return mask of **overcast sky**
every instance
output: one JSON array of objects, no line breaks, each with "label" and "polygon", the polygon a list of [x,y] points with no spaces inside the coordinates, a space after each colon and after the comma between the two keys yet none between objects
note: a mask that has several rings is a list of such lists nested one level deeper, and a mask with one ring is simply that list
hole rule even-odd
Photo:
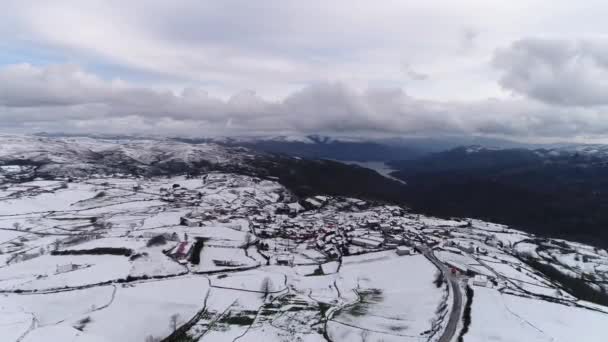
[{"label": "overcast sky", "polygon": [[566,140],[591,142],[608,140],[608,2],[600,0],[423,1],[293,0],[191,0],[86,0],[2,0],[0,15],[0,130],[14,132],[81,132],[203,136],[265,134],[325,134],[372,136],[434,135],[449,134],[484,135],[539,141]]}]

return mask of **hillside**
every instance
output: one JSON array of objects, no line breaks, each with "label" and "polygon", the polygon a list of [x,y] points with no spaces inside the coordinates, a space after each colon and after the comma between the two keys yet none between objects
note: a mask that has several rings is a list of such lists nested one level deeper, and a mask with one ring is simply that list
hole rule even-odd
[{"label": "hillside", "polygon": [[485,341],[489,339],[511,341],[581,340],[603,342],[608,336],[600,327],[608,324],[608,250],[575,242],[541,237],[505,226],[471,218],[441,219],[387,202],[402,191],[401,185],[370,170],[322,160],[305,160],[213,145],[140,140],[134,141],[3,136],[0,198],[0,336],[3,341],[70,341],[87,342],[118,341],[380,341]]},{"label": "hillside", "polygon": [[549,149],[490,149],[478,147],[464,147],[434,154],[414,160],[391,162],[391,166],[398,170],[392,175],[407,182],[406,202],[414,208],[437,215],[456,216],[470,216],[517,226],[528,231],[551,236],[574,239],[604,246],[608,245],[608,218],[605,214],[608,210],[608,147],[600,145],[579,145]]}]

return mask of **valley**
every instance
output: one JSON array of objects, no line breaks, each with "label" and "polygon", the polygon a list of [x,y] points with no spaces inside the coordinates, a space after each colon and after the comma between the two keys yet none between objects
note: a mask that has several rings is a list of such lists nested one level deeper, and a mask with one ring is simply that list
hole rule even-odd
[{"label": "valley", "polygon": [[[608,252],[604,249],[570,241],[543,237],[473,218],[440,218],[421,214],[405,206],[367,196],[359,189],[348,189],[351,194],[362,193],[363,197],[320,193],[288,169],[299,159],[283,162],[243,149],[223,154],[222,147],[154,144],[157,152],[144,157],[121,143],[111,142],[108,146],[122,149],[129,158],[113,156],[103,169],[95,167],[96,158],[81,164],[85,148],[66,158],[64,149],[49,149],[49,143],[43,155],[22,139],[11,150],[5,143],[0,190],[0,334],[5,341],[263,341],[488,341],[544,341],[567,340],[604,341],[607,336],[599,328],[608,323]],[[346,171],[393,182],[369,170],[337,163]],[[189,172],[172,171],[166,165],[178,165]],[[206,168],[191,172],[206,159]],[[162,174],[149,173],[150,168],[162,170]],[[90,143],[97,151],[104,143]],[[309,167],[326,165],[304,161]]]}]

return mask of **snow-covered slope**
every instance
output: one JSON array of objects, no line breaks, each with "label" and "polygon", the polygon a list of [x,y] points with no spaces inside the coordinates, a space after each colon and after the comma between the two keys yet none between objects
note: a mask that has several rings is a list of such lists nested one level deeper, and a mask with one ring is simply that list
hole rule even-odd
[{"label": "snow-covered slope", "polygon": [[316,341],[448,341],[464,334],[464,341],[606,341],[608,334],[600,328],[608,323],[608,307],[595,303],[607,300],[600,294],[608,289],[608,251],[564,240],[544,239],[497,224],[468,219],[442,219],[414,213],[405,208],[353,198],[325,196],[298,199],[276,181],[230,173],[211,172],[195,177],[90,176],[67,183],[56,179],[9,183],[0,188],[0,341],[134,341]]},{"label": "snow-covered slope", "polygon": [[0,165],[4,171],[26,166],[35,167],[35,172],[40,176],[50,175],[57,176],[68,176],[95,173],[101,174],[120,173],[140,173],[144,174],[167,171],[177,168],[186,171],[190,168],[195,168],[207,166],[246,165],[245,161],[251,157],[252,153],[241,148],[232,148],[211,143],[193,144],[183,143],[171,140],[118,140],[96,139],[84,137],[67,137],[69,138],[12,135],[0,135]]},{"label": "snow-covered slope", "polygon": [[[192,144],[163,140],[124,140],[12,136],[2,135],[0,143],[0,341],[99,341],[333,341],[337,342],[364,341],[452,341],[462,337],[464,341],[607,341],[608,333],[600,327],[608,325],[608,252],[604,249],[564,240],[544,238],[496,224],[472,219],[443,219],[415,213],[407,208],[363,198],[324,195],[300,196],[270,177],[217,170],[235,168],[246,171],[260,155],[241,148],[230,148],[209,143]],[[353,181],[351,188],[362,189],[364,185]],[[278,159],[266,161],[274,167]],[[167,172],[154,177],[155,170]],[[288,174],[295,172],[289,163]]]}]

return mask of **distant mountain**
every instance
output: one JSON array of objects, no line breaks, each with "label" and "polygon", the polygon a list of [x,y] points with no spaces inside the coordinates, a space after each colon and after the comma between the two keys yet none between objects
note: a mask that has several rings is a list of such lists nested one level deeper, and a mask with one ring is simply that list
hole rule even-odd
[{"label": "distant mountain", "polygon": [[307,135],[305,136],[268,136],[246,137],[228,137],[193,139],[189,138],[174,138],[178,141],[193,143],[206,143],[211,142],[231,146],[241,146],[260,151],[278,153],[306,158],[325,158],[346,161],[369,162],[384,162],[394,160],[406,160],[418,158],[427,154],[451,149],[459,146],[476,144],[481,146],[499,148],[526,148],[532,145],[500,139],[480,137],[454,136],[422,137],[414,137],[408,136],[388,138],[334,137],[319,135]]},{"label": "distant mountain", "polygon": [[539,149],[491,149],[475,146],[458,148],[425,156],[417,159],[391,162],[390,166],[398,170],[392,175],[408,183],[408,190],[405,194],[406,201],[414,208],[437,215],[454,216],[467,216],[497,221],[542,234],[575,239],[608,246],[608,150],[608,146],[598,145],[572,145],[562,147]]},{"label": "distant mountain", "polygon": [[263,152],[277,153],[305,158],[317,159],[321,158],[328,159],[355,161],[384,161],[415,158],[421,156],[425,152],[405,146],[385,144],[378,142],[352,139],[344,140],[312,135],[304,137],[292,137],[280,136],[276,137],[240,138],[189,139],[183,138],[174,138],[178,141],[193,143],[206,143],[211,142],[229,146],[240,146]]},{"label": "distant mountain", "polygon": [[[144,177],[156,175],[195,174],[214,170],[277,178],[298,195],[326,194],[369,198],[406,204],[416,210],[439,216],[473,217],[507,224],[532,232],[608,246],[608,145],[569,145],[509,148],[474,145],[432,153],[400,145],[396,142],[375,142],[353,139],[346,141],[321,136],[293,137],[189,139],[153,139],[122,137],[103,138],[79,137],[20,136],[0,135],[0,182],[41,178],[65,178],[91,175],[134,174]],[[390,161],[390,167],[397,170],[391,175],[405,181],[407,185],[391,180],[370,169],[334,162],[328,159],[359,161]]]},{"label": "distant mountain", "polygon": [[407,136],[388,138],[376,140],[379,143],[394,146],[407,146],[410,148],[427,153],[432,153],[444,151],[464,146],[482,146],[487,148],[500,149],[524,148],[529,149],[543,147],[539,145],[497,138],[462,135],[440,135],[438,136],[429,137]]},{"label": "distant mountain", "polygon": [[328,160],[313,160],[256,151],[238,146],[227,146],[209,142],[189,143],[166,139],[105,139],[85,137],[59,137],[8,135],[0,135],[0,183],[31,180],[36,178],[53,179],[65,179],[83,177],[94,175],[116,175],[125,174],[145,177],[162,175],[191,174],[199,174],[211,171],[220,171],[276,178],[298,195],[303,196],[318,194],[356,196],[386,201],[398,201],[403,190],[400,182],[389,179],[372,170]]},{"label": "distant mountain", "polygon": [[[394,160],[404,160],[417,158],[430,153],[439,152],[466,145],[476,145],[494,148],[529,148],[533,145],[501,139],[482,137],[460,136],[443,136],[429,137],[405,136],[384,138],[337,136],[332,136],[315,134],[303,135],[284,135],[197,137],[174,137],[169,140],[193,144],[210,143],[231,147],[243,147],[262,152],[276,153],[304,158],[317,159],[324,158],[345,161],[370,162],[382,162]],[[37,133],[40,137],[63,138],[69,137],[73,138],[82,137],[110,140],[167,140],[163,137],[130,135],[88,134]]]}]

